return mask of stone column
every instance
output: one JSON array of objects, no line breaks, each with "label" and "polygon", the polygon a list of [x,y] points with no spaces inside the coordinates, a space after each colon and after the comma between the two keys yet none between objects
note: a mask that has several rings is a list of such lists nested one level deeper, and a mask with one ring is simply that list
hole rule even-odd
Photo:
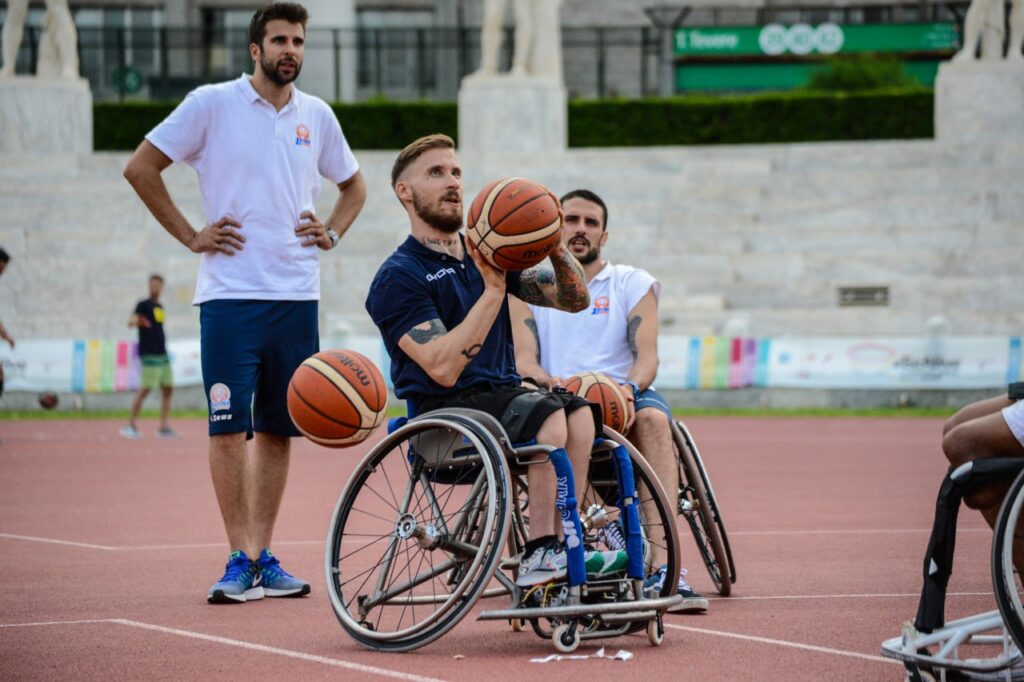
[{"label": "stone column", "polygon": [[508,152],[559,152],[567,149],[567,98],[565,89],[559,82],[537,78],[497,75],[467,77],[463,82],[458,99],[459,148],[471,153]]},{"label": "stone column", "polygon": [[[354,0],[304,0],[303,4],[308,9],[310,16],[302,73],[296,85],[303,91],[317,96],[327,101],[354,101],[356,93],[356,47],[354,43],[354,35],[356,24]],[[339,29],[339,51],[337,69],[335,64],[334,33],[331,29]]]},{"label": "stone column", "polygon": [[89,155],[93,149],[93,117],[91,91],[87,80],[80,78],[68,79],[24,77],[0,79],[0,154],[33,155]]},{"label": "stone column", "polygon": [[946,143],[989,146],[1024,142],[1024,62],[1004,60],[997,61],[978,60],[955,63],[947,62],[940,65],[935,87],[935,134],[938,141]]}]

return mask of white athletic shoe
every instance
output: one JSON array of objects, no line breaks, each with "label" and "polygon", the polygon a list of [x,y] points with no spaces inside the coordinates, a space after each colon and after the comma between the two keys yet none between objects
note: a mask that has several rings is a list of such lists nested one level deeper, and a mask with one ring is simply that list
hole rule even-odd
[{"label": "white athletic shoe", "polygon": [[129,439],[142,439],[142,434],[138,430],[138,429],[130,425],[122,427],[119,431],[119,435],[124,438]]}]

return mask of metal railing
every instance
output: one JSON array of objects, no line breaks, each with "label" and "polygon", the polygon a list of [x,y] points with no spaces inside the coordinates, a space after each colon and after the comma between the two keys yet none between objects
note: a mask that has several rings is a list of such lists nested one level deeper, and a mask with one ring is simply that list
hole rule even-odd
[{"label": "metal railing", "polygon": [[[477,68],[480,58],[480,28],[414,28],[310,29],[307,34],[305,74],[313,64],[326,64],[332,74],[319,87],[320,94],[328,99],[375,99],[452,101],[456,98],[460,80]],[[82,75],[89,80],[96,101],[120,99],[176,100],[198,85],[231,79],[252,68],[246,31],[196,28],[79,28],[78,45]],[[563,56],[566,88],[572,98],[636,97],[657,93],[661,41],[656,27],[563,28]],[[17,63],[18,73],[31,73],[37,60],[40,28],[26,27]],[[508,29],[503,42],[501,62],[506,69],[511,61],[513,30]]]}]

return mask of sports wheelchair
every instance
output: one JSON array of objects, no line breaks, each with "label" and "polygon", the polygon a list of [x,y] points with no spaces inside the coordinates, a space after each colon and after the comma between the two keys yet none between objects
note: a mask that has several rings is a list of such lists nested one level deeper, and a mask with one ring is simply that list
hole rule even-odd
[{"label": "sports wheelchair", "polygon": [[[424,646],[448,632],[484,598],[510,596],[508,607],[479,611],[478,620],[508,620],[516,631],[528,624],[563,653],[575,650],[581,641],[646,630],[651,645],[660,645],[665,634],[661,614],[682,600],[675,592],[681,563],[674,508],[644,458],[620,435],[606,428],[594,442],[586,487],[580,496],[589,512],[578,518],[571,466],[564,454],[541,444],[512,445],[498,419],[472,409],[445,408],[390,422],[389,432],[356,467],[338,500],[328,532],[325,571],[331,605],[343,629],[358,643],[373,650],[401,652]],[[559,483],[558,510],[567,539],[568,575],[560,581],[528,587],[516,586],[518,563],[526,541],[530,510],[526,476],[527,466],[554,466]],[[617,518],[625,534],[628,563],[624,570],[589,581],[583,563],[584,546],[613,548],[602,528]],[[653,572],[652,556],[656,547],[665,558],[667,570],[657,595],[644,595],[644,579]]]},{"label": "sports wheelchair", "polygon": [[679,468],[680,488],[677,503],[678,513],[684,519],[691,530],[699,552],[718,593],[722,596],[728,596],[736,579],[736,568],[721,512],[712,487],[710,479],[693,437],[682,420],[674,420],[670,424],[674,449]]},{"label": "sports wheelchair", "polygon": [[[903,661],[907,679],[913,682],[974,679],[995,680],[1024,680],[1020,667],[1021,653],[1024,648],[1024,590],[1014,565],[1013,555],[1024,556],[1024,458],[976,460],[950,470],[939,492],[933,529],[924,560],[924,584],[915,621],[904,623],[900,636],[883,641],[881,655]],[[992,581],[998,609],[945,623],[945,595],[952,569],[957,517],[963,496],[972,486],[1013,478],[1012,483],[1003,501],[994,530],[991,554]]]}]

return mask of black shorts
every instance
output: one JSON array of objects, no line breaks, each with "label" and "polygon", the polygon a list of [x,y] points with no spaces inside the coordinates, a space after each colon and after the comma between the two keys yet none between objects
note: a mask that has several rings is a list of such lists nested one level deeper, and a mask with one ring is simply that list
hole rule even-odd
[{"label": "black shorts", "polygon": [[476,409],[491,415],[500,421],[513,445],[521,445],[534,440],[540,428],[548,417],[559,410],[564,410],[567,416],[579,409],[586,408],[590,409],[594,419],[596,433],[600,433],[602,425],[598,406],[568,392],[551,392],[510,385],[497,387],[474,387],[444,396],[428,396],[418,402],[418,413],[449,407]]}]

